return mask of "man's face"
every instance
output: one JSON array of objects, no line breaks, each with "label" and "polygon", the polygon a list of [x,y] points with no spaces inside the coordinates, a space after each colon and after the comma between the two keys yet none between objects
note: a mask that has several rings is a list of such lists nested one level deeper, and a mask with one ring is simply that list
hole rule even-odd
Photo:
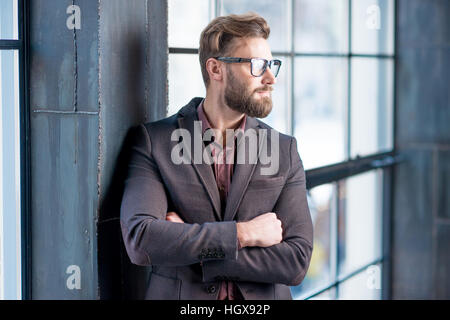
[{"label": "man's face", "polygon": [[[226,64],[226,80],[224,96],[225,102],[230,108],[234,110],[252,117],[263,118],[267,116],[272,110],[272,97],[271,92],[276,81],[272,72],[268,66],[263,75],[259,77],[254,77],[251,73],[251,62],[239,63]],[[263,58],[269,60],[273,59],[267,40],[260,38],[250,38],[248,39],[240,39],[236,41],[235,50],[228,56],[243,58]]]}]

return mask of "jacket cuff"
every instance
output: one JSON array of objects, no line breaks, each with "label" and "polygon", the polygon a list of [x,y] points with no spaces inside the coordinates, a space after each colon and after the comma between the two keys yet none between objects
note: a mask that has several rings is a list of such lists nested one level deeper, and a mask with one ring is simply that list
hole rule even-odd
[{"label": "jacket cuff", "polygon": [[198,256],[201,263],[212,260],[237,260],[238,250],[237,232],[236,225],[236,221],[227,221],[225,222],[221,222],[217,225],[220,227],[215,230],[218,232],[217,240],[218,238],[220,240],[211,246],[202,248]]},{"label": "jacket cuff", "polygon": [[225,260],[231,260],[236,261],[238,256],[238,251],[241,247],[237,236],[236,221],[231,221],[229,222],[222,222],[224,228],[219,230],[221,230],[221,234],[220,236],[223,241],[225,253],[221,260],[214,259],[202,259],[201,263],[203,274],[203,282],[210,281],[220,280],[220,276],[218,277],[223,268],[221,266]]}]

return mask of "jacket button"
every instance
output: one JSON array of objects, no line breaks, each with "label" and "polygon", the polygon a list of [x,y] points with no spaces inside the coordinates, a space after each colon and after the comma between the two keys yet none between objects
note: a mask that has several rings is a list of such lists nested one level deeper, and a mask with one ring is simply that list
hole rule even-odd
[{"label": "jacket button", "polygon": [[214,285],[210,285],[209,287],[208,285],[207,292],[210,293],[211,293],[211,294],[216,292],[216,287]]}]

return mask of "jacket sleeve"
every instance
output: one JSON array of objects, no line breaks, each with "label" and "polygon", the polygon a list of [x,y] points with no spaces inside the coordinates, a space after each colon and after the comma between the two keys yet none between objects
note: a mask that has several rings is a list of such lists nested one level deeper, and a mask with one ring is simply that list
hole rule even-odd
[{"label": "jacket sleeve", "polygon": [[191,224],[170,222],[165,220],[168,207],[168,201],[164,185],[157,165],[152,155],[151,142],[148,132],[144,125],[140,125],[137,129],[133,140],[127,174],[121,206],[120,221],[123,238],[128,255],[132,263],[139,265],[154,265],[177,266],[187,265],[210,260],[222,260],[226,259],[235,260],[237,256],[237,234],[235,221],[206,223],[202,224]]},{"label": "jacket sleeve", "polygon": [[246,247],[239,250],[237,259],[232,261],[209,261],[203,264],[203,281],[224,280],[247,281],[269,283],[280,283],[292,286],[300,284],[306,274],[310,262],[313,246],[313,227],[307,202],[305,174],[301,160],[297,150],[296,139],[291,138],[291,165],[286,183],[281,192],[273,211],[274,211],[282,222],[283,234],[283,242],[270,247]]}]

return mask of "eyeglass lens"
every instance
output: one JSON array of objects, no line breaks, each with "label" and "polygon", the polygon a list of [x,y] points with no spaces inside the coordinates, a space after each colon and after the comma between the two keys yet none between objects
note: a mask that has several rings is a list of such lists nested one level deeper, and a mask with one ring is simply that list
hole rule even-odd
[{"label": "eyeglass lens", "polygon": [[[261,76],[264,72],[266,68],[266,60],[262,59],[253,59],[252,62],[252,71],[254,76]],[[275,77],[277,76],[280,68],[280,64],[279,61],[272,60],[272,62],[268,62],[270,68]]]}]

